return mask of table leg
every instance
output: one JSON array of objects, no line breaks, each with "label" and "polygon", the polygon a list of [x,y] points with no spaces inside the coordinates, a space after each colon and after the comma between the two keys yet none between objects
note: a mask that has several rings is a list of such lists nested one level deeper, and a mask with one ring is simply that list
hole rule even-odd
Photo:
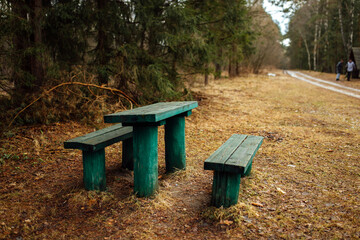
[{"label": "table leg", "polygon": [[166,171],[169,172],[173,172],[177,169],[185,169],[186,167],[185,139],[185,116],[176,116],[166,120],[165,131],[165,149]]},{"label": "table leg", "polygon": [[140,197],[148,197],[154,194],[157,189],[158,185],[158,126],[133,126],[133,143],[134,171],[134,192]]}]

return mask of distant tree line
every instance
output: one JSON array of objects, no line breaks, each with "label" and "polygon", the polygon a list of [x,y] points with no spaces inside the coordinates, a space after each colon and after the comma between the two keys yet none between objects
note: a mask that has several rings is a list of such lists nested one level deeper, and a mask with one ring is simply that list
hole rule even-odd
[{"label": "distant tree line", "polygon": [[289,26],[288,36],[291,41],[290,45],[288,49],[288,54],[290,58],[290,67],[296,68],[328,72],[334,72],[336,63],[342,58],[346,61],[349,58],[352,47],[360,47],[360,0],[310,0],[306,1],[297,1],[296,11],[293,12]]}]

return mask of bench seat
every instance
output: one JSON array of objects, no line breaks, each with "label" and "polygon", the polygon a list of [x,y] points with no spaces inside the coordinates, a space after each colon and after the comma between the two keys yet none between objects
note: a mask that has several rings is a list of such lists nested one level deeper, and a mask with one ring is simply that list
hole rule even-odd
[{"label": "bench seat", "polygon": [[214,170],[211,205],[218,207],[222,206],[224,207],[228,207],[237,203],[238,199],[241,176],[242,177],[250,175],[252,165],[252,161],[257,151],[260,147],[264,137],[234,134],[217,150],[204,162],[204,170]]},{"label": "bench seat", "polygon": [[111,126],[64,142],[64,148],[69,149],[78,149],[82,150],[83,164],[83,174],[85,189],[88,190],[99,190],[103,191],[106,190],[105,160],[105,147],[121,141],[123,141],[122,167],[133,170],[133,151],[132,134],[133,128],[129,126],[124,127],[121,123]]}]

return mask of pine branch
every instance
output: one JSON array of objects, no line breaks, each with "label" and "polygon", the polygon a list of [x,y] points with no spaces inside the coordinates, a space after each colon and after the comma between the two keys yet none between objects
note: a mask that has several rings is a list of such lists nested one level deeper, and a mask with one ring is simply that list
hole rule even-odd
[{"label": "pine branch", "polygon": [[216,23],[221,22],[225,19],[224,18],[220,18],[220,19],[212,21],[199,23],[198,22],[197,26],[205,25],[212,24]]}]

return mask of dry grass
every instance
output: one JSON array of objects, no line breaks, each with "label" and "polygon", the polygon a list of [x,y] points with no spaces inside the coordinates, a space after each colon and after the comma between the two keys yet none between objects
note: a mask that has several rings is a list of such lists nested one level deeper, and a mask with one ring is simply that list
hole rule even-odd
[{"label": "dry grass", "polygon": [[[360,107],[358,99],[331,92],[278,73],[277,78],[263,75],[213,81],[210,86],[204,87],[199,84],[193,84],[193,92],[200,104],[186,121],[187,170],[169,175],[165,175],[163,129],[159,130],[159,194],[150,199],[140,199],[132,195],[132,172],[119,169],[119,154],[120,144],[107,148],[107,175],[108,191],[104,193],[82,191],[82,169],[80,152],[62,149],[62,142],[72,137],[84,134],[92,129],[76,123],[69,123],[23,128],[1,140],[0,213],[0,238],[51,239],[220,239],[228,238],[245,239],[360,239],[360,162]],[[234,133],[258,135],[264,136],[265,140],[254,160],[252,176],[242,179],[238,204],[227,209],[216,209],[209,206],[213,173],[203,170],[203,161]],[[359,83],[354,81],[353,86]]]}]

